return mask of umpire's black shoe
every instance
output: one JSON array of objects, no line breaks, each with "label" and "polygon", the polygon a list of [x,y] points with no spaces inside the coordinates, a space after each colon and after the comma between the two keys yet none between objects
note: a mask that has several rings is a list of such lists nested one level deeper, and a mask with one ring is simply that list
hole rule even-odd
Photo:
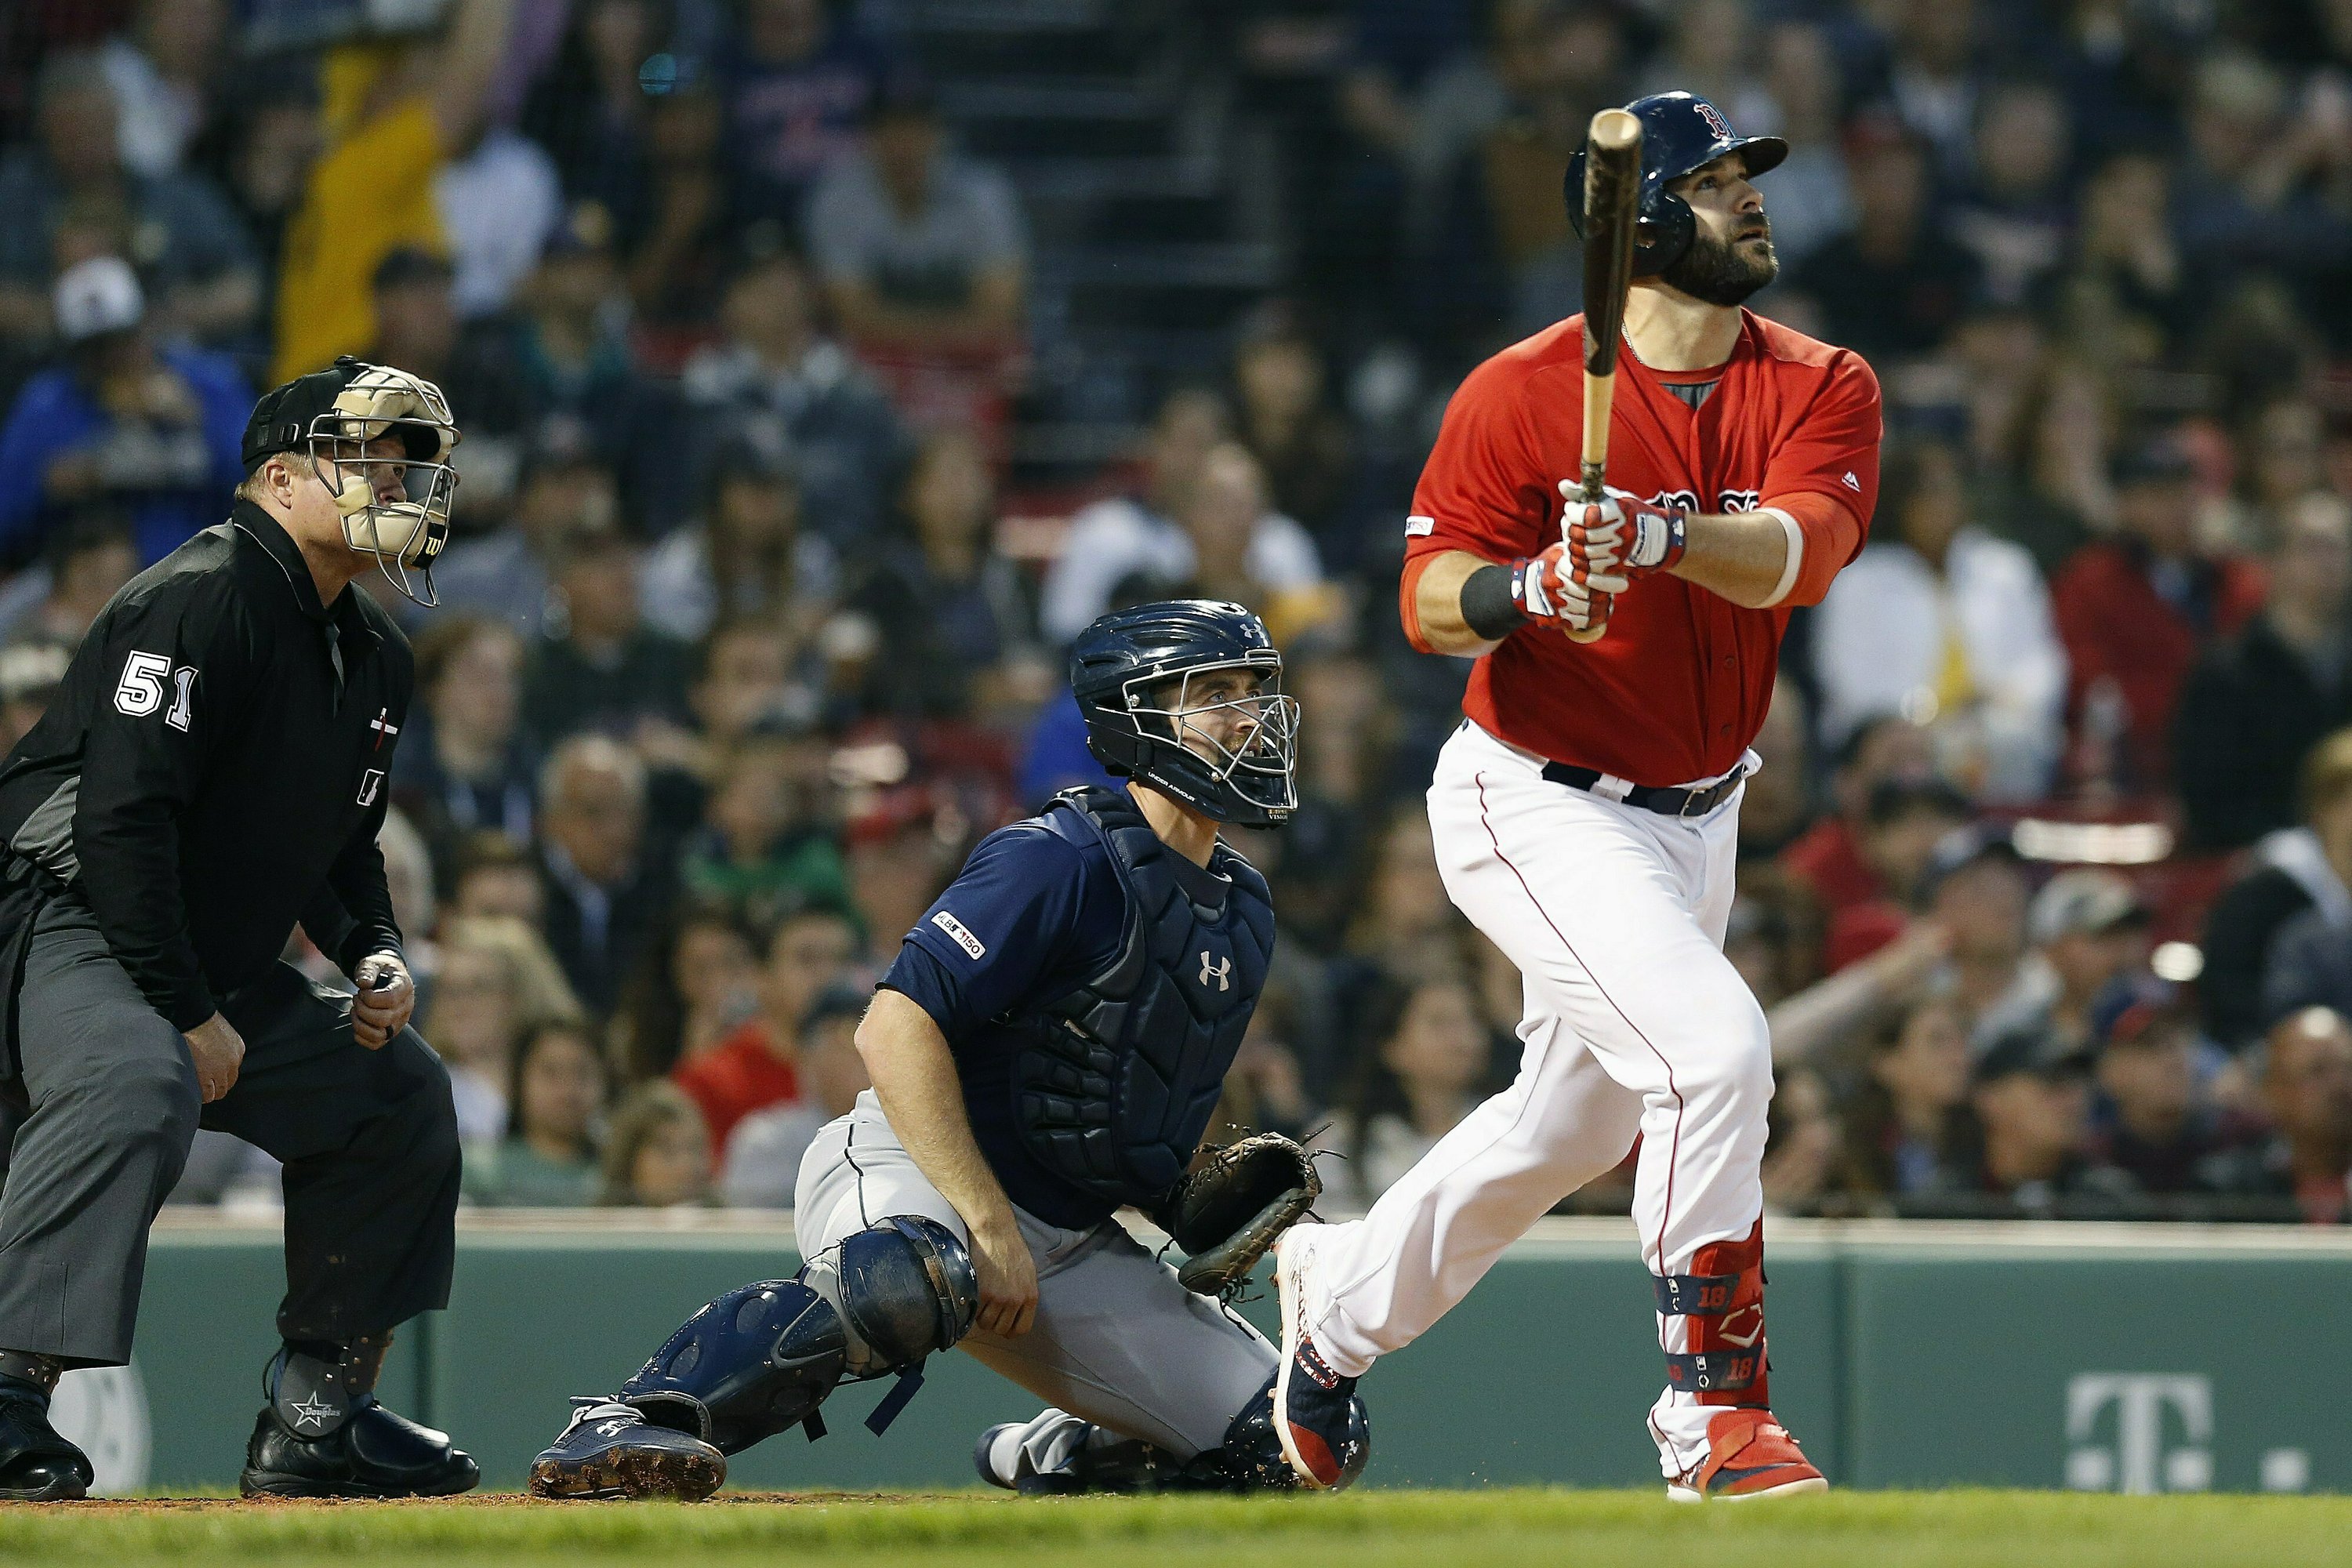
[{"label": "umpire's black shoe", "polygon": [[47,1401],[14,1393],[0,1393],[0,1500],[29,1501],[71,1500],[84,1498],[94,1480],[94,1468],[85,1453],[56,1431],[49,1420]]},{"label": "umpire's black shoe", "polygon": [[454,1447],[446,1435],[415,1423],[384,1407],[370,1394],[354,1399],[341,1425],[323,1436],[306,1436],[290,1429],[273,1405],[265,1406],[257,1417],[239,1485],[244,1496],[371,1499],[449,1496],[471,1490],[479,1481],[479,1468],[470,1456]]},{"label": "umpire's black shoe", "polygon": [[648,1423],[639,1410],[614,1400],[575,1397],[572,1418],[555,1442],[534,1459],[528,1486],[531,1495],[551,1499],[670,1499],[694,1502],[707,1499],[723,1484],[728,1467],[722,1452],[695,1435]]}]

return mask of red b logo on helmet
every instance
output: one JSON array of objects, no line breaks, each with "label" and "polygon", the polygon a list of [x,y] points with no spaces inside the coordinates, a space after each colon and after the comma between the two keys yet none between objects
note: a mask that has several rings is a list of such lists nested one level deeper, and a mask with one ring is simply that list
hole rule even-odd
[{"label": "red b logo on helmet", "polygon": [[1706,100],[1700,100],[1695,104],[1697,111],[1717,139],[1729,140],[1733,134],[1726,120],[1713,105]]}]

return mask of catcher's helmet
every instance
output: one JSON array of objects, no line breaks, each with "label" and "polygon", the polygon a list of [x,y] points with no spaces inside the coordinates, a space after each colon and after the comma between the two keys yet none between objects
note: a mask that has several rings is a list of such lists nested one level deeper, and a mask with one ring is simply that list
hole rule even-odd
[{"label": "catcher's helmet", "polygon": [[[460,436],[439,387],[411,373],[344,355],[325,369],[296,378],[267,394],[257,404],[243,436],[242,457],[248,474],[271,455],[299,452],[332,494],[351,548],[373,555],[387,579],[404,595],[426,607],[437,604],[431,566],[447,542],[457,475],[448,458]],[[401,442],[402,457],[368,455],[364,445],[389,437]]]},{"label": "catcher's helmet", "polygon": [[[1297,805],[1295,770],[1299,705],[1278,690],[1283,661],[1259,616],[1239,605],[1206,599],[1148,604],[1101,616],[1076,637],[1070,655],[1070,683],[1086,722],[1089,750],[1111,773],[1140,780],[1213,820],[1249,826],[1286,823]],[[1194,701],[1191,695],[1192,678],[1234,668],[1260,672],[1261,687],[1254,695]],[[1251,723],[1238,748],[1230,747],[1192,721],[1215,710],[1239,710]]]},{"label": "catcher's helmet", "polygon": [[[1751,177],[1779,165],[1789,154],[1788,143],[1779,137],[1738,137],[1721,112],[1706,100],[1687,92],[1675,91],[1644,97],[1625,107],[1643,126],[1641,195],[1633,259],[1633,275],[1648,278],[1666,270],[1687,251],[1696,234],[1696,217],[1686,202],[1664,189],[1667,184],[1729,153],[1742,153],[1745,175]],[[1563,187],[1570,219],[1581,238],[1583,229],[1586,152],[1580,149],[1570,159]]]}]

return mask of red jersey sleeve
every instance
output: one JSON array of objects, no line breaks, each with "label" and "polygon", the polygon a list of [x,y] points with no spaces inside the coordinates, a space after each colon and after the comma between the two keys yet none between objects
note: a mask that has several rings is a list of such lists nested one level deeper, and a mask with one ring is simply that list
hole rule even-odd
[{"label": "red jersey sleeve", "polygon": [[1793,517],[1804,539],[1804,552],[1794,581],[1781,603],[1791,605],[1819,603],[1834,575],[1860,552],[1876,502],[1883,428],[1880,387],[1875,374],[1859,354],[1839,353],[1826,383],[1769,459],[1759,504]]},{"label": "red jersey sleeve", "polygon": [[1540,551],[1560,508],[1553,477],[1545,465],[1533,421],[1529,366],[1507,353],[1480,365],[1457,389],[1447,406],[1438,437],[1418,480],[1406,526],[1406,560],[1401,584],[1401,617],[1409,639],[1423,652],[1430,651],[1420,632],[1413,600],[1422,572],[1439,553],[1461,550],[1500,563]]}]

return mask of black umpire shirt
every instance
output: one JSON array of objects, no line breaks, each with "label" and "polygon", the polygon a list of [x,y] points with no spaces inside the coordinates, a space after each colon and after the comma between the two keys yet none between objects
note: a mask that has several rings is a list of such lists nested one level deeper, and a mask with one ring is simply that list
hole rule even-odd
[{"label": "black umpire shirt", "polygon": [[204,531],[121,589],[92,623],[50,708],[0,766],[0,839],[88,904],[114,955],[158,1012],[184,1032],[212,1017],[220,997],[266,974],[298,922],[347,973],[368,953],[400,949],[377,837],[384,816],[391,757],[410,701],[415,668],[405,637],[373,597],[352,586],[326,608],[294,540],[262,509],[239,500],[226,522]]}]

